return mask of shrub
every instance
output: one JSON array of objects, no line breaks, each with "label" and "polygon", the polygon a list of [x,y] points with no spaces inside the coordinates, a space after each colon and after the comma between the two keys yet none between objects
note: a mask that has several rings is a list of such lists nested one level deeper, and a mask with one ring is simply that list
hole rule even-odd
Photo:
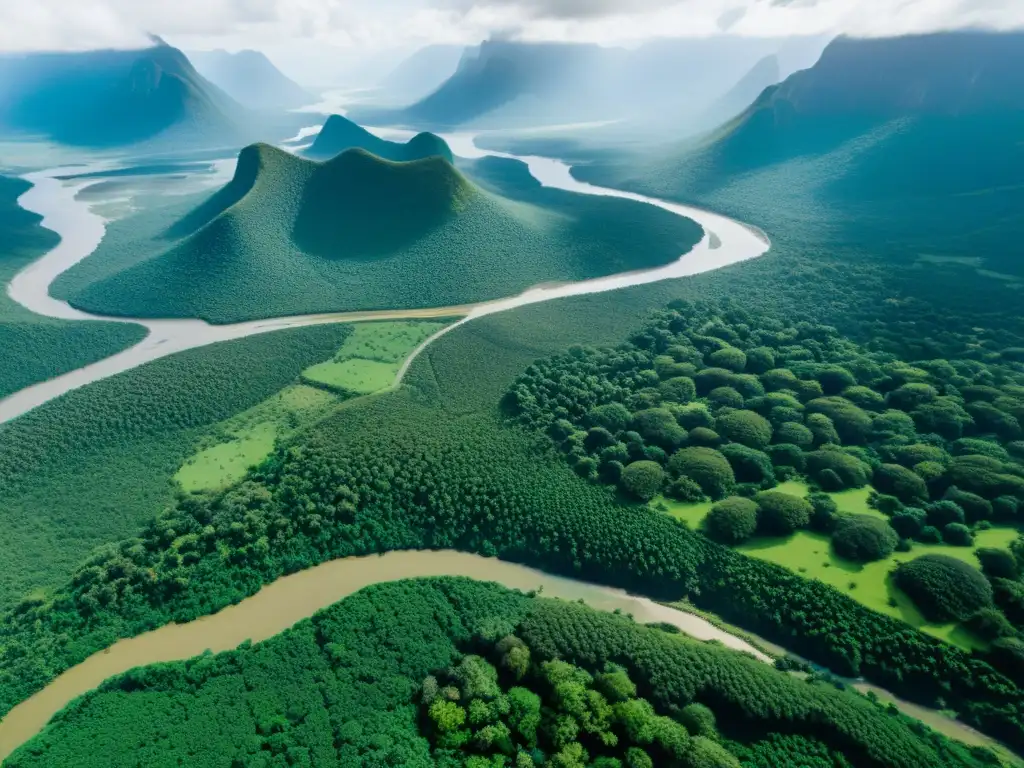
[{"label": "shrub", "polygon": [[617,441],[610,431],[603,427],[593,427],[588,430],[584,442],[584,446],[589,453],[597,453],[607,448],[618,445]]},{"label": "shrub", "polygon": [[901,511],[893,515],[890,521],[890,525],[901,538],[910,539],[918,538],[919,535],[926,522],[926,512],[922,509],[914,507],[906,507]]},{"label": "shrub", "polygon": [[1001,462],[1009,461],[1009,452],[996,442],[973,438],[962,438],[954,441],[950,446],[950,452],[955,456],[977,455],[986,456]]},{"label": "shrub", "polygon": [[629,494],[642,501],[650,501],[659,493],[664,483],[665,477],[664,472],[658,463],[651,461],[639,461],[626,466],[622,473],[620,482],[622,486]]},{"label": "shrub", "polygon": [[682,477],[671,481],[665,491],[665,495],[672,499],[686,503],[697,503],[705,501],[706,497],[701,487],[692,480],[686,477]]},{"label": "shrub", "polygon": [[895,570],[894,578],[897,586],[905,592],[929,621],[941,623],[952,621],[964,621],[981,609],[991,607],[993,597],[992,588],[979,570],[955,558],[944,555],[924,555],[901,565]]},{"label": "shrub", "polygon": [[960,522],[974,523],[980,520],[986,520],[992,517],[992,503],[976,494],[961,490],[955,487],[950,487],[943,498],[947,501],[954,503],[964,511],[965,520]]},{"label": "shrub", "polygon": [[1024,641],[1016,638],[1001,638],[992,642],[988,656],[989,662],[995,667],[1020,685],[1024,685]]},{"label": "shrub", "polygon": [[754,499],[758,507],[758,529],[766,535],[783,536],[788,535],[798,529],[808,527],[813,509],[810,503],[804,499],[778,491],[764,491],[756,495]]},{"label": "shrub", "polygon": [[911,437],[915,436],[917,428],[913,419],[904,412],[896,410],[888,410],[875,417],[872,423],[871,434],[874,439],[888,439],[894,436]]},{"label": "shrub", "polygon": [[822,533],[831,533],[835,526],[838,516],[838,505],[832,497],[825,493],[812,493],[806,497],[812,508],[810,523],[812,529]]},{"label": "shrub", "polygon": [[720,387],[729,386],[733,384],[735,375],[733,372],[723,368],[713,367],[704,369],[695,374],[694,379],[698,395],[705,396],[713,390]]},{"label": "shrub", "polygon": [[662,397],[667,401],[684,404],[688,403],[695,399],[696,395],[696,389],[695,384],[692,378],[677,376],[664,381],[659,385],[658,389]]},{"label": "shrub", "polygon": [[891,526],[885,521],[869,515],[844,515],[839,517],[832,538],[832,544],[837,554],[844,558],[858,562],[868,562],[885,559],[892,554],[898,542],[898,536]]},{"label": "shrub", "polygon": [[856,444],[862,443],[866,441],[872,429],[872,419],[870,415],[850,401],[838,396],[830,396],[815,399],[807,403],[807,412],[824,414],[830,418],[842,442]]},{"label": "shrub", "polygon": [[757,374],[762,374],[771,369],[775,366],[775,351],[768,347],[758,347],[747,351],[747,362],[746,369],[752,373]]},{"label": "shrub", "polygon": [[708,357],[708,364],[714,367],[726,369],[735,372],[741,372],[746,368],[747,362],[747,356],[743,351],[737,348],[729,346],[711,353]]},{"label": "shrub", "polygon": [[825,471],[831,471],[838,479],[840,484],[838,488],[828,488],[828,490],[839,490],[847,488],[859,488],[867,484],[870,473],[870,468],[858,459],[840,450],[826,448],[807,454],[807,467],[812,478],[817,479],[823,488],[827,486],[821,476]]},{"label": "shrub", "polygon": [[698,703],[693,703],[684,707],[679,715],[679,721],[689,732],[693,736],[715,737],[717,730],[716,717],[710,708]]},{"label": "shrub", "polygon": [[828,365],[819,367],[815,374],[816,380],[821,384],[823,391],[826,395],[837,395],[844,390],[856,385],[856,380],[852,373],[845,368],[837,365]]},{"label": "shrub", "polygon": [[715,447],[721,443],[722,439],[716,431],[705,427],[697,427],[690,431],[689,436],[689,443],[695,446]]},{"label": "shrub", "polygon": [[893,495],[904,503],[912,503],[919,500],[927,500],[928,496],[927,486],[923,479],[912,471],[898,464],[883,464],[874,471],[872,483],[879,491]]},{"label": "shrub", "polygon": [[752,411],[741,410],[727,413],[717,419],[717,431],[728,440],[759,450],[768,446],[772,437],[772,428],[767,419]]},{"label": "shrub", "polygon": [[632,418],[632,428],[644,438],[645,442],[651,443],[670,450],[677,448],[685,443],[687,439],[687,433],[677,422],[675,416],[666,408],[653,408],[637,412]]},{"label": "shrub", "polygon": [[963,510],[954,501],[944,500],[943,501],[935,502],[927,506],[927,520],[928,524],[937,528],[941,528],[951,523],[961,523],[965,522],[965,516]]},{"label": "shrub", "polygon": [[926,461],[913,465],[913,470],[921,479],[925,481],[926,485],[934,482],[942,478],[946,470],[944,466],[937,462]]},{"label": "shrub", "polygon": [[738,759],[729,752],[721,745],[711,739],[704,736],[695,736],[690,741],[687,747],[684,759],[681,763],[689,768],[740,768],[741,764]]},{"label": "shrub", "polygon": [[959,523],[950,523],[942,529],[943,540],[949,545],[968,547],[973,545],[974,541],[972,532],[966,525]]},{"label": "shrub", "polygon": [[942,541],[942,536],[941,531],[937,527],[930,525],[926,525],[921,530],[917,538],[921,543],[930,544],[940,544]]},{"label": "shrub", "polygon": [[759,376],[760,380],[766,390],[770,391],[787,390],[797,391],[800,382],[796,375],[790,370],[785,368],[769,370]]},{"label": "shrub", "polygon": [[785,467],[791,467],[798,471],[802,472],[806,465],[806,459],[805,454],[798,446],[791,444],[782,444],[778,445],[770,446],[765,450],[771,459],[773,464],[776,468]]},{"label": "shrub", "polygon": [[990,641],[1014,636],[1016,632],[1013,626],[1001,612],[994,608],[984,608],[973,615],[965,622],[965,626],[983,640]]},{"label": "shrub", "polygon": [[781,424],[775,432],[774,437],[775,441],[779,443],[786,443],[791,444],[808,449],[812,447],[814,442],[814,434],[807,427],[802,424],[794,422],[786,422]]},{"label": "shrub", "polygon": [[911,467],[923,462],[935,462],[944,466],[949,462],[951,456],[944,450],[937,446],[921,443],[915,443],[896,448],[894,452],[897,461],[904,466]]},{"label": "shrub", "polygon": [[1020,503],[1016,498],[1007,496],[1001,496],[992,501],[993,510],[992,515],[992,519],[996,521],[1009,522],[1017,522],[1018,515],[1020,508]]},{"label": "shrub", "polygon": [[955,400],[945,397],[940,397],[934,401],[921,406],[912,411],[911,415],[918,431],[922,433],[935,433],[948,440],[955,440],[962,437],[964,429],[973,423],[972,417]]},{"label": "shrub", "polygon": [[620,403],[611,403],[606,405],[598,406],[587,412],[584,421],[586,427],[600,427],[606,429],[614,435],[626,429],[632,417],[631,413]]},{"label": "shrub", "polygon": [[814,446],[822,446],[828,444],[839,444],[841,441],[833,423],[829,417],[820,413],[815,413],[807,416],[805,423],[814,436]]},{"label": "shrub", "polygon": [[735,478],[732,468],[725,456],[717,450],[704,447],[688,447],[678,451],[669,459],[668,468],[674,477],[688,477],[699,485],[705,494],[713,499],[719,499],[727,495],[735,484]]},{"label": "shrub", "polygon": [[691,403],[684,407],[672,410],[678,424],[688,430],[699,428],[713,428],[715,424],[714,418],[705,405],[700,403]]},{"label": "shrub", "polygon": [[881,409],[885,403],[884,397],[873,389],[865,386],[853,386],[847,388],[841,392],[842,396],[856,405],[867,410],[872,410]]},{"label": "shrub", "polygon": [[730,443],[719,449],[729,462],[733,470],[737,482],[755,484],[762,488],[769,488],[776,485],[776,478],[770,457],[764,452],[736,443]]},{"label": "shrub", "polygon": [[992,583],[995,602],[1015,625],[1024,625],[1024,583],[1019,581],[1000,578],[993,578]]},{"label": "shrub", "polygon": [[734,496],[725,499],[715,504],[705,519],[704,525],[709,536],[718,541],[732,545],[745,541],[755,533],[758,523],[758,505],[752,500]]},{"label": "shrub", "polygon": [[976,551],[975,555],[979,561],[983,573],[990,578],[999,578],[1011,580],[1017,579],[1019,575],[1019,568],[1016,559],[1010,551],[994,548],[981,548]]},{"label": "shrub", "polygon": [[1019,495],[1024,492],[1024,478],[1008,473],[1006,464],[996,459],[981,455],[965,455],[954,457],[947,472],[948,482],[963,489],[988,498],[993,498],[1003,495]]},{"label": "shrub", "polygon": [[708,395],[708,399],[714,408],[728,408],[739,409],[743,408],[745,402],[743,396],[736,390],[732,387],[720,387],[715,389]]},{"label": "shrub", "polygon": [[906,384],[889,393],[886,399],[889,407],[905,411],[911,411],[920,406],[933,402],[938,396],[938,391],[927,383],[916,382]]}]

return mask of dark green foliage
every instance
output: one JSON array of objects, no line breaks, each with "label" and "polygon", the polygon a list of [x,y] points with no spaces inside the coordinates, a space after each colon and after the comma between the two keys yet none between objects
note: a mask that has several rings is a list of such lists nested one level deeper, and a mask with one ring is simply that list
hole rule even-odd
[{"label": "dark green foliage", "polygon": [[894,464],[884,464],[874,470],[872,482],[875,487],[884,493],[891,494],[904,503],[910,504],[927,500],[928,496],[928,489],[923,479],[912,471],[902,466]]},{"label": "dark green foliage", "polygon": [[[807,468],[810,475],[820,483],[825,490],[833,491],[864,486],[870,477],[870,468],[855,457],[839,450],[829,449],[823,449],[807,454]],[[824,474],[831,471],[832,476],[826,480]],[[839,487],[829,487],[834,485],[837,479],[839,483]]]},{"label": "dark green foliage", "polygon": [[1024,625],[1024,582],[1001,578],[993,578],[992,582],[995,602],[1010,620],[1014,624],[1018,626]]},{"label": "dark green foliage", "polygon": [[948,544],[955,546],[969,547],[973,546],[974,540],[971,530],[965,525],[958,523],[951,523],[942,528],[942,539]]},{"label": "dark green foliage", "polygon": [[[146,332],[140,325],[56,320],[36,315],[16,304],[4,294],[0,296],[0,348],[3,352],[3,363],[0,367],[0,398],[38,382],[55,377],[111,355],[143,339]],[[18,198],[31,188],[31,184],[21,179],[0,175],[0,282],[6,283],[23,268],[59,243],[60,239],[55,233],[40,226],[41,217],[20,207],[17,202]]]},{"label": "dark green foliage", "polygon": [[979,637],[987,641],[991,641],[1001,638],[1015,637],[1016,631],[1013,626],[1001,612],[994,608],[983,608],[968,619],[964,624]]},{"label": "dark green foliage", "polygon": [[642,501],[648,501],[654,498],[660,491],[664,483],[665,475],[661,466],[653,461],[640,461],[627,465],[623,470],[620,481],[624,489],[632,496]]},{"label": "dark green foliage", "polygon": [[725,456],[733,469],[737,482],[743,484],[752,484],[760,488],[769,488],[776,485],[776,478],[770,456],[761,451],[736,443],[730,443],[719,448],[720,452]]},{"label": "dark green foliage", "polygon": [[994,666],[1019,684],[1024,684],[1024,640],[1013,638],[996,639],[992,644],[988,658]]},{"label": "dark green foliage", "polygon": [[716,420],[716,430],[728,440],[759,450],[764,449],[772,440],[772,427],[769,421],[753,411],[737,410],[726,413]]},{"label": "dark green foliage", "polygon": [[973,493],[952,487],[944,495],[944,500],[955,504],[963,511],[966,522],[972,523],[991,518],[992,514],[992,506],[989,501]]},{"label": "dark green foliage", "polygon": [[895,514],[890,518],[890,524],[900,537],[906,539],[912,539],[917,538],[926,523],[927,518],[927,514],[924,510],[914,507],[907,507]]},{"label": "dark green foliage", "polygon": [[909,596],[928,619],[936,622],[963,621],[981,609],[992,605],[992,589],[979,570],[957,559],[943,555],[924,555],[901,565],[895,572],[896,583]]},{"label": "dark green foliage", "polygon": [[845,515],[839,517],[832,538],[832,545],[839,556],[858,562],[867,562],[885,559],[891,555],[895,549],[898,539],[897,534],[887,522],[869,515]]},{"label": "dark green foliage", "polygon": [[726,457],[718,451],[711,448],[699,447],[688,447],[678,451],[669,459],[668,469],[673,476],[689,478],[700,486],[704,493],[713,499],[718,499],[728,494],[735,483],[734,473]]},{"label": "dark green foliage", "polygon": [[726,544],[737,544],[749,538],[755,533],[758,523],[758,504],[752,500],[739,497],[729,497],[715,504],[711,509],[704,522],[707,533],[716,540]]},{"label": "dark green foliage", "polygon": [[952,500],[946,499],[942,501],[933,503],[927,506],[927,521],[928,525],[938,528],[942,528],[951,523],[965,523],[965,517],[963,509]]},{"label": "dark green foliage", "polygon": [[804,449],[808,449],[814,444],[814,434],[807,427],[802,424],[794,422],[786,422],[781,424],[775,432],[774,438],[777,443],[792,444]]},{"label": "dark green foliage", "polygon": [[233,182],[188,213],[178,204],[141,213],[118,222],[95,254],[60,277],[53,292],[83,308],[119,316],[198,317],[220,323],[276,316],[335,311],[453,306],[509,296],[544,281],[584,279],[672,262],[701,238],[700,228],[691,221],[645,204],[545,189],[536,184],[520,162],[494,159],[487,164],[487,191],[467,179],[439,155],[395,164],[355,148],[319,164],[263,144],[243,148]]},{"label": "dark green foliage", "polygon": [[679,715],[679,722],[685,726],[692,736],[703,736],[711,738],[717,735],[716,719],[713,711],[703,704],[693,703],[683,708]]},{"label": "dark green foliage", "polygon": [[812,400],[806,405],[808,413],[817,413],[827,415],[832,422],[842,443],[858,444],[866,441],[872,426],[872,419],[866,412],[851,402],[842,397],[836,396],[830,396]]},{"label": "dark green foliage", "polygon": [[810,526],[813,530],[823,533],[831,533],[835,526],[839,516],[838,504],[831,496],[825,493],[811,493],[806,500],[811,504],[812,510],[810,521]]},{"label": "dark green foliage", "polygon": [[715,389],[710,392],[707,397],[711,405],[716,408],[728,408],[741,409],[744,405],[744,398],[735,388],[728,386],[723,386]]},{"label": "dark green foliage", "polygon": [[728,346],[709,354],[707,361],[710,366],[714,367],[727,369],[738,373],[743,371],[747,365],[747,356],[743,351],[734,347]]},{"label": "dark green foliage", "polygon": [[754,499],[758,508],[758,529],[762,534],[774,536],[784,536],[809,525],[813,509],[808,501],[792,495],[776,491],[766,491],[757,494]]},{"label": "dark green foliage", "polygon": [[637,412],[633,417],[631,425],[633,430],[640,434],[646,443],[656,445],[668,451],[676,449],[687,442],[687,432],[679,426],[673,414],[665,408],[655,408]]},{"label": "dark green foliage", "polygon": [[173,501],[176,488],[170,479],[216,424],[263,401],[295,381],[304,368],[332,357],[350,332],[348,325],[325,325],[269,333],[203,347],[167,357],[66,394],[0,427],[0,522],[5,530],[0,604],[10,605],[30,591],[63,583],[93,548],[130,537]]},{"label": "dark green foliage", "polygon": [[975,555],[979,561],[983,573],[991,579],[996,578],[1014,580],[1018,578],[1020,572],[1018,564],[1012,553],[1006,550],[991,548],[981,548],[975,551]]},{"label": "dark green foliage", "polygon": [[[685,376],[677,376],[662,382],[659,386],[659,391],[663,398],[671,402],[682,403],[688,403],[696,397],[696,389],[693,379]],[[742,397],[739,404],[742,405]]]},{"label": "dark green foliage", "polygon": [[696,427],[689,432],[688,441],[692,446],[713,448],[721,444],[722,440],[721,436],[715,431],[706,427]]},{"label": "dark green foliage", "polygon": [[585,424],[589,427],[602,427],[615,434],[626,429],[631,419],[631,413],[620,403],[614,402],[592,408],[585,416]]}]

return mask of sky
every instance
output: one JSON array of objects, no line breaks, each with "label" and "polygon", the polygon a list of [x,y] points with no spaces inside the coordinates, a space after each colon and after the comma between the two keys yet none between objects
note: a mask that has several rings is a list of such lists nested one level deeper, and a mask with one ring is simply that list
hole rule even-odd
[{"label": "sky", "polygon": [[832,33],[884,35],[978,26],[997,29],[1024,28],[1024,0],[0,0],[0,51],[87,49],[101,47],[134,47],[145,43],[144,32],[152,32],[187,50],[260,48],[288,72],[310,83],[317,70],[384,69],[414,49],[430,43],[475,44],[495,33],[531,40],[567,40],[629,45],[656,36],[707,35],[724,32],[756,37]]}]

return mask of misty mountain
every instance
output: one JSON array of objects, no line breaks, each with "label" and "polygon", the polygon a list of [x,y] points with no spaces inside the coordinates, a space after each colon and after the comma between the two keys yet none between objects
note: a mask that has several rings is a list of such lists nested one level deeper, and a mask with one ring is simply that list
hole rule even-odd
[{"label": "misty mountain", "polygon": [[[766,90],[743,114],[699,143],[660,147],[619,162],[579,169],[580,176],[677,199],[713,202],[764,220],[776,204],[819,221],[825,219],[863,239],[866,230],[891,247],[915,253],[987,254],[988,263],[1003,272],[1024,272],[1017,257],[1024,224],[1024,33],[957,32],[881,39],[839,38],[827,47],[817,64]],[[756,199],[765,206],[747,206]]]},{"label": "misty mountain", "polygon": [[416,51],[402,62],[379,81],[380,96],[389,103],[403,105],[418,101],[429,95],[454,74],[466,49],[463,45],[429,45]]},{"label": "misty mountain", "polygon": [[0,130],[6,133],[40,136],[64,144],[100,147],[118,146],[169,138],[202,143],[228,143],[239,138],[246,110],[198,73],[182,52],[155,39],[152,47],[135,50],[106,50],[70,53],[41,53],[0,57]]},{"label": "misty mountain", "polygon": [[788,61],[805,60],[812,45],[794,45],[795,39],[766,39],[718,36],[714,37],[652,41],[634,49],[583,44],[529,43],[497,39],[467,50],[454,74],[433,93],[400,111],[362,110],[353,113],[362,122],[390,121],[413,125],[440,127],[505,128],[591,121],[628,120],[637,125],[666,125],[692,121],[712,107],[767,57],[785,53]]},{"label": "misty mountain", "polygon": [[261,52],[253,50],[243,50],[233,53],[223,50],[188,53],[190,59],[200,74],[240,103],[247,107],[260,110],[289,109],[304,106],[317,101],[312,95],[286,76]]}]

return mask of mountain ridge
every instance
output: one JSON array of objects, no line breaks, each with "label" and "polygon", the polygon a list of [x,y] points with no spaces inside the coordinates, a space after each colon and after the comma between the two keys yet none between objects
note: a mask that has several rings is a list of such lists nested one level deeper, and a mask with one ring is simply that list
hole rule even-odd
[{"label": "mountain ridge", "polygon": [[313,102],[314,97],[286,75],[263,53],[257,50],[247,49],[231,52],[221,49],[191,52],[187,55],[197,70],[207,79],[237,101],[248,108],[260,110],[287,109],[305,106]]},{"label": "mountain ridge", "polygon": [[358,148],[364,149],[377,156],[394,161],[412,161],[435,155],[442,157],[450,162],[454,159],[451,151],[446,142],[435,134],[424,132],[418,134],[405,143],[388,141],[373,134],[352,121],[340,115],[330,115],[311,145],[302,154],[310,159],[326,159],[337,155],[349,149]]}]

